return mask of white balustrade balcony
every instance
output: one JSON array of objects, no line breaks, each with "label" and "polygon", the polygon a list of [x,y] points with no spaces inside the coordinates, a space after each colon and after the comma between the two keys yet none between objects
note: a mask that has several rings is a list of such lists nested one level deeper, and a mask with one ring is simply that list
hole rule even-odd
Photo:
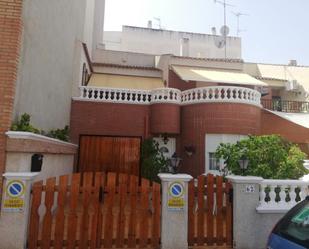
[{"label": "white balustrade balcony", "polygon": [[258,213],[272,213],[285,212],[294,206],[299,202],[303,200],[309,193],[309,182],[304,181],[300,180],[263,180],[260,184],[260,202],[257,208]]},{"label": "white balustrade balcony", "polygon": [[176,103],[180,104],[181,102],[181,91],[177,89],[171,88],[158,88],[160,89],[155,89],[150,91],[151,97],[151,103]]},{"label": "white balustrade balcony", "polygon": [[199,103],[216,102],[222,102],[241,103],[252,104],[257,106],[261,106],[260,101],[261,95],[258,91],[248,88],[239,87],[223,86],[214,86],[210,87],[196,88],[182,92],[182,105]]},{"label": "white balustrade balcony", "polygon": [[96,101],[116,103],[142,104],[149,104],[151,99],[151,95],[149,91],[145,90],[120,89],[116,88],[111,88],[91,87],[80,87],[80,97],[77,99]]},{"label": "white balustrade balcony", "polygon": [[249,104],[261,107],[260,101],[261,95],[258,91],[249,88],[226,86],[217,86],[197,88],[192,89],[181,92],[180,90],[172,88],[162,88],[150,90],[121,89],[117,88],[92,87],[83,86],[80,89],[80,97],[74,99],[80,100],[97,101],[115,103],[142,104],[166,103],[170,103],[186,105],[202,103],[221,102],[240,103]]}]

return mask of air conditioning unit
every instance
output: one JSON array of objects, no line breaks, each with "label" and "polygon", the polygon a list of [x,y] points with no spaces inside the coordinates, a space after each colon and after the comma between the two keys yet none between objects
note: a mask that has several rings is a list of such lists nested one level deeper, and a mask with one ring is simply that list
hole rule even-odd
[{"label": "air conditioning unit", "polygon": [[298,80],[290,80],[286,82],[285,85],[286,91],[294,91],[298,90],[299,86],[298,82],[296,81]]},{"label": "air conditioning unit", "polygon": [[255,86],[255,90],[256,90],[261,93],[261,96],[265,96],[269,94],[269,88],[268,87],[260,86]]}]

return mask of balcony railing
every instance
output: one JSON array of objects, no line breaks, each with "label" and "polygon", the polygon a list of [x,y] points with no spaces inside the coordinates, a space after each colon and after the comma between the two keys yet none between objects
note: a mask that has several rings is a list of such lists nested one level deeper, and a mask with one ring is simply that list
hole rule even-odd
[{"label": "balcony railing", "polygon": [[192,89],[182,92],[182,103],[185,104],[203,103],[208,102],[228,102],[245,103],[260,106],[260,100],[261,94],[257,91],[252,89],[240,87],[220,86],[211,87],[197,88]]},{"label": "balcony railing", "polygon": [[162,88],[150,90],[121,89],[115,88],[91,87],[87,86],[82,86],[80,89],[80,97],[74,99],[81,100],[97,101],[104,102],[117,103],[140,104],[169,103],[180,104],[185,105],[192,104],[216,102],[220,102],[241,103],[255,105],[260,107],[260,100],[261,94],[257,91],[252,89],[240,87],[220,86],[197,88],[192,89],[181,92],[180,90],[172,88]]},{"label": "balcony railing", "polygon": [[140,104],[161,103],[180,103],[181,99],[181,91],[177,89],[171,88],[162,88],[151,90],[143,90],[127,89],[111,88],[89,87],[84,86],[80,88],[80,95],[79,99],[107,102],[116,103]]},{"label": "balcony railing", "polygon": [[263,180],[260,184],[260,202],[258,208],[257,206],[257,211],[262,213],[265,212],[276,212],[280,211],[284,212],[288,210],[304,199],[309,193],[309,182],[298,180]]},{"label": "balcony railing", "polygon": [[271,100],[266,99],[262,99],[261,102],[262,106],[266,109],[275,111],[293,113],[308,113],[309,111],[309,102],[295,101],[274,100],[270,99]]}]

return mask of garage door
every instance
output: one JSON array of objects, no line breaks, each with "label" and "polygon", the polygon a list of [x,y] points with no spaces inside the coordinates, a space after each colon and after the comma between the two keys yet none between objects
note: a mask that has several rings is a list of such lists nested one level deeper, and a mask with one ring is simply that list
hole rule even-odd
[{"label": "garage door", "polygon": [[140,138],[122,137],[115,137],[93,136],[81,136],[80,141],[80,147],[78,166],[78,171],[81,172],[93,171],[118,172],[130,174],[139,175],[140,161],[140,150],[141,140]]}]

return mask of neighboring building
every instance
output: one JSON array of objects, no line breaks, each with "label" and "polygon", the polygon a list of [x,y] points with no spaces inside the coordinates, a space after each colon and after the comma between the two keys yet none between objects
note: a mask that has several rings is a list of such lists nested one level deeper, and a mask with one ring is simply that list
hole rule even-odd
[{"label": "neighboring building", "polygon": [[[170,54],[178,56],[186,56],[202,58],[225,58],[225,49],[219,48],[215,45],[215,40],[219,38],[219,36],[215,35],[196,33],[175,31],[159,29],[155,29],[150,26],[146,28],[127,26],[123,26],[121,31],[105,31],[103,40],[105,49],[118,51],[142,53],[155,55]],[[238,37],[232,37],[228,36],[226,39],[226,57],[229,58],[241,59],[241,39]]]},{"label": "neighboring building", "polygon": [[83,48],[87,46],[89,50],[88,62],[92,56],[92,52],[102,42],[104,9],[104,0],[73,0],[59,1],[37,0],[0,0],[0,7],[0,92],[0,175],[4,171],[6,156],[6,141],[5,132],[9,130],[13,121],[17,119],[22,113],[30,113],[31,121],[35,127],[45,130],[61,128],[69,124],[71,99],[74,82],[78,85],[82,78],[83,64],[87,65],[87,58]]},{"label": "neighboring building", "polygon": [[16,87],[16,95],[14,109],[14,120],[25,112],[31,114],[31,121],[35,127],[45,130],[51,129],[62,128],[69,123],[69,118],[72,89],[72,83],[81,81],[82,66],[85,61],[82,43],[87,44],[90,58],[92,55],[92,50],[102,42],[102,33],[103,20],[101,13],[104,13],[104,1],[98,0],[71,0],[65,1],[28,0],[23,1],[22,12],[22,20],[23,24],[21,40],[21,45]]}]

